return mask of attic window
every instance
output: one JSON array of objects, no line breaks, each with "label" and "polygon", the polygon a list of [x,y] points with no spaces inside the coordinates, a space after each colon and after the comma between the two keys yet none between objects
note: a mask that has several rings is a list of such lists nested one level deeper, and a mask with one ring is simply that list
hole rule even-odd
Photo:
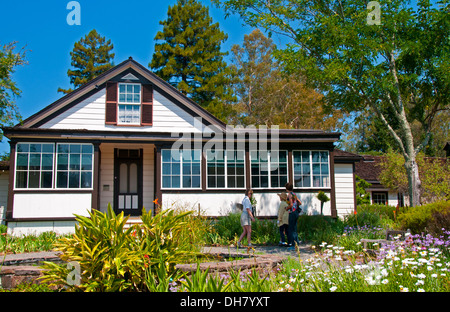
[{"label": "attic window", "polygon": [[118,120],[119,124],[140,124],[140,115],[141,93],[141,84],[123,83],[119,83],[119,91],[118,114]]},{"label": "attic window", "polygon": [[151,84],[128,83],[106,82],[106,96],[105,119],[105,124],[110,125],[130,125],[153,126],[153,88]]}]

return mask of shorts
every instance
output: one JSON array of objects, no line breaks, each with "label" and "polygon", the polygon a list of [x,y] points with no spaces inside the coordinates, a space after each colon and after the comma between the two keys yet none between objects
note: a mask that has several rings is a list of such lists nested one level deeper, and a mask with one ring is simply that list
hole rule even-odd
[{"label": "shorts", "polygon": [[242,213],[241,216],[240,220],[241,224],[241,226],[251,225],[251,221],[250,217],[248,213]]}]

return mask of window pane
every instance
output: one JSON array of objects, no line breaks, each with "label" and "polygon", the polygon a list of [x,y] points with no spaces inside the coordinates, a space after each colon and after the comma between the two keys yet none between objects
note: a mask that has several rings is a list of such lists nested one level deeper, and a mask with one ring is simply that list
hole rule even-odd
[{"label": "window pane", "polygon": [[171,177],[169,176],[163,176],[163,180],[162,183],[163,187],[168,188],[172,187],[171,186]]},{"label": "window pane", "polygon": [[53,153],[54,151],[54,144],[43,144],[42,147],[42,152],[47,153]]},{"label": "window pane", "polygon": [[244,175],[245,167],[244,169],[244,164],[237,164],[236,167],[236,174],[240,175]]},{"label": "window pane", "polygon": [[70,146],[70,151],[71,155],[73,153],[80,153],[81,151],[81,146],[77,144],[73,144],[71,145]]},{"label": "window pane", "polygon": [[179,175],[177,176],[172,176],[171,183],[172,181],[172,183],[171,187],[174,188],[179,188],[180,186],[180,177]]},{"label": "window pane", "polygon": [[17,163],[16,168],[19,170],[27,170],[28,168],[28,154],[22,153],[18,154],[17,155]]},{"label": "window pane", "polygon": [[26,188],[27,186],[28,172],[26,171],[17,171],[16,174],[16,188]]},{"label": "window pane", "polygon": [[69,153],[69,145],[67,144],[58,144],[58,153]]},{"label": "window pane", "polygon": [[80,155],[78,154],[70,154],[70,158],[69,169],[72,170],[80,170]]},{"label": "window pane", "polygon": [[179,175],[180,173],[180,164],[178,163],[173,163],[172,166],[172,174],[173,174],[176,175],[174,174]]},{"label": "window pane", "polygon": [[68,184],[68,172],[58,172],[57,175],[57,188],[67,188]]},{"label": "window pane", "polygon": [[312,162],[320,162],[320,153],[318,152],[312,152]]},{"label": "window pane", "polygon": [[225,177],[223,176],[218,176],[217,179],[217,187],[221,188],[225,187]]},{"label": "window pane", "polygon": [[40,154],[41,150],[41,144],[30,144],[30,152],[39,152]]},{"label": "window pane", "polygon": [[39,188],[40,186],[40,172],[38,171],[30,171],[29,174],[28,188]]},{"label": "window pane", "polygon": [[235,186],[241,188],[245,187],[245,180],[243,176],[238,176],[236,179],[237,185]]},{"label": "window pane", "polygon": [[69,172],[69,188],[79,188],[80,184],[80,174],[77,170],[76,172]]},{"label": "window pane", "polygon": [[170,162],[171,160],[171,150],[163,150],[161,151],[162,157],[162,161],[165,162]]},{"label": "window pane", "polygon": [[52,172],[50,171],[44,171],[46,172],[42,172],[41,179],[41,188],[51,188],[52,186]]},{"label": "window pane", "polygon": [[52,170],[53,168],[53,154],[42,154],[42,170]]},{"label": "window pane", "polygon": [[328,164],[322,164],[321,167],[321,173],[327,175],[328,175],[329,171],[328,173]]},{"label": "window pane", "polygon": [[18,144],[17,145],[17,150],[18,154],[20,152],[27,152],[28,154],[29,150],[29,144],[20,143]]},{"label": "window pane", "polygon": [[81,172],[81,188],[91,188],[92,186],[92,172]]},{"label": "window pane", "polygon": [[41,164],[41,154],[33,153],[31,155],[30,153],[30,158],[29,169],[32,170],[40,170]]},{"label": "window pane", "polygon": [[81,170],[91,170],[92,168],[92,154],[83,154],[82,157],[82,165]]},{"label": "window pane", "polygon": [[192,174],[196,175],[200,175],[200,163],[193,163],[192,166]]},{"label": "window pane", "polygon": [[201,186],[200,181],[201,181],[200,176],[193,176],[192,179],[192,187],[195,188],[199,188]]},{"label": "window pane", "polygon": [[170,175],[171,173],[171,164],[163,163],[163,167],[162,172],[163,175]]},{"label": "window pane", "polygon": [[88,154],[92,154],[93,152],[93,146],[91,145],[82,145],[82,153]]},{"label": "window pane", "polygon": [[57,165],[57,170],[68,170],[68,154],[58,154]]},{"label": "window pane", "polygon": [[191,176],[187,176],[183,175],[183,187],[188,188],[192,187],[191,186]]}]

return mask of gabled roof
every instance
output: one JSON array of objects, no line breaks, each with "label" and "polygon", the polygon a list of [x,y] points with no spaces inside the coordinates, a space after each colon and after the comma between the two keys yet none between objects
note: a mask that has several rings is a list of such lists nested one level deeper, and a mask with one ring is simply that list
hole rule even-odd
[{"label": "gabled roof", "polygon": [[130,58],[107,71],[70,93],[64,96],[33,115],[26,119],[21,123],[14,127],[29,128],[36,128],[47,118],[52,115],[57,114],[74,101],[94,91],[105,83],[121,73],[131,68],[148,80],[152,83],[154,89],[173,99],[179,105],[185,109],[202,118],[208,124],[216,125],[223,130],[226,126],[224,123],[197,104],[168,83],[160,78],[130,57]]},{"label": "gabled roof", "polygon": [[379,176],[382,170],[382,169],[379,165],[383,158],[383,156],[377,156],[363,155],[361,161],[355,164],[355,174],[366,181],[370,183],[379,183]]},{"label": "gabled roof", "polygon": [[[106,86],[106,82],[112,80],[125,73],[128,73],[120,79],[127,77],[134,79],[136,74],[141,76],[152,84],[154,90],[158,92],[170,100],[193,116],[201,117],[204,124],[215,126],[213,131],[220,131],[227,133],[228,129],[226,124],[221,121],[168,83],[134,60],[130,58],[107,71],[70,93],[64,96],[23,121],[15,126],[2,128],[6,137],[13,136],[29,137],[37,135],[52,137],[56,135],[65,135],[75,134],[87,137],[92,136],[110,137],[122,133],[120,129],[109,131],[101,131],[81,129],[46,129],[39,127],[62,113],[78,102],[98,91],[97,90]],[[338,132],[329,132],[320,130],[298,129],[280,129],[278,131],[280,142],[326,142],[330,143],[335,142],[339,139],[341,134]],[[141,139],[145,136],[145,132],[131,132],[127,132],[127,137]],[[253,130],[246,127],[242,132],[246,132],[248,137]],[[159,139],[165,140],[168,133],[163,133]],[[255,129],[255,133],[261,133],[266,130]],[[234,133],[240,132],[239,128],[234,128]],[[352,155],[351,159],[345,159],[348,161],[356,161]],[[156,138],[158,133],[152,133],[152,137]]]}]

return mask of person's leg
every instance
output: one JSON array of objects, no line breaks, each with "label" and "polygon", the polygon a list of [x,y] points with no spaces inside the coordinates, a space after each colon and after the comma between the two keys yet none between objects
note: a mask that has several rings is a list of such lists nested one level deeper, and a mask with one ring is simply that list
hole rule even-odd
[{"label": "person's leg", "polygon": [[294,242],[293,241],[293,234],[294,228],[295,226],[293,213],[290,213],[289,216],[288,234],[288,244],[289,246],[293,246]]},{"label": "person's leg", "polygon": [[246,230],[247,232],[247,226],[244,225],[243,227],[242,225],[243,231],[238,241],[238,245],[239,245],[241,241],[244,237],[245,236],[247,235]]},{"label": "person's leg", "polygon": [[251,225],[248,225],[247,228],[247,236],[248,246],[251,246]]},{"label": "person's leg", "polygon": [[281,226],[279,226],[280,242],[280,244],[284,243],[285,241],[284,228],[282,224]]}]

